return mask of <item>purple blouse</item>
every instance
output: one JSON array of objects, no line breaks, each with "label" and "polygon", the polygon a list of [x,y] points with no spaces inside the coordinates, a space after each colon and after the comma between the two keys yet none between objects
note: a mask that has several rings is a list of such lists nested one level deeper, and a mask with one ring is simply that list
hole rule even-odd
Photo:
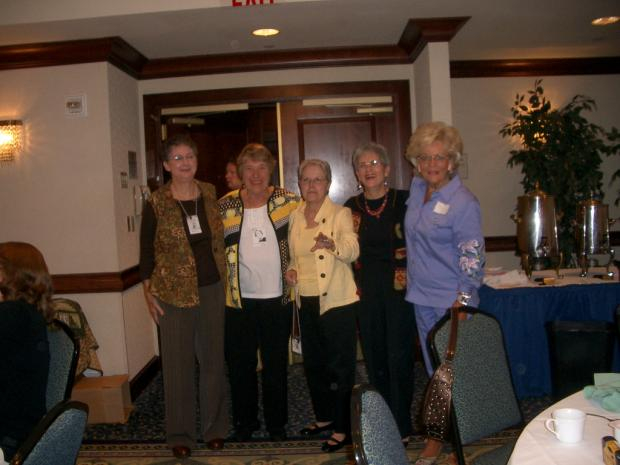
[{"label": "purple blouse", "polygon": [[457,297],[458,292],[472,294],[470,305],[475,306],[479,303],[477,289],[481,286],[484,262],[484,240],[481,229],[481,218],[479,202],[476,198],[462,183],[458,175],[451,179],[448,184],[432,194],[429,202],[423,203],[427,184],[422,178],[417,176],[412,180],[405,219],[405,227],[407,250],[407,286],[406,300],[415,304],[433,307],[450,307]]}]

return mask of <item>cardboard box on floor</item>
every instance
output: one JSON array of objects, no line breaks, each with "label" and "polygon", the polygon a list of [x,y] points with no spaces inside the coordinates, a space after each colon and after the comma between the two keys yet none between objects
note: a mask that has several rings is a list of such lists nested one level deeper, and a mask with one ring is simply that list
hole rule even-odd
[{"label": "cardboard box on floor", "polygon": [[86,403],[89,407],[88,423],[124,423],[126,422],[133,407],[131,402],[128,379],[128,375],[118,375],[114,376],[106,376],[89,378],[85,377],[76,382],[72,391],[72,399]]}]

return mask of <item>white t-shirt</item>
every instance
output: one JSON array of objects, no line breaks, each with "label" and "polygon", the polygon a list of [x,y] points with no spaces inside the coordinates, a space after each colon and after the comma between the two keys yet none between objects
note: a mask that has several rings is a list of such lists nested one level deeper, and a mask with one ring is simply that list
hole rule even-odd
[{"label": "white t-shirt", "polygon": [[239,275],[242,298],[272,298],[281,296],[283,292],[281,266],[279,248],[274,228],[268,215],[267,205],[257,208],[248,208],[244,209],[239,248]]}]

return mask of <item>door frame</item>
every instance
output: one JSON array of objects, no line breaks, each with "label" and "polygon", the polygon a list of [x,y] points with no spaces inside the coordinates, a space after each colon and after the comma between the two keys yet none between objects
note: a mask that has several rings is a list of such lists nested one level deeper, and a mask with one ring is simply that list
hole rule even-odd
[{"label": "door frame", "polygon": [[161,139],[161,112],[163,108],[185,107],[187,106],[245,102],[249,104],[258,103],[277,103],[312,98],[329,98],[380,95],[391,95],[395,115],[397,140],[395,142],[397,153],[403,155],[411,132],[411,117],[409,80],[392,80],[386,81],[329,83],[237,88],[151,94],[143,96],[143,105],[145,140],[145,158],[147,180],[161,185],[163,177],[162,165],[160,161]]}]

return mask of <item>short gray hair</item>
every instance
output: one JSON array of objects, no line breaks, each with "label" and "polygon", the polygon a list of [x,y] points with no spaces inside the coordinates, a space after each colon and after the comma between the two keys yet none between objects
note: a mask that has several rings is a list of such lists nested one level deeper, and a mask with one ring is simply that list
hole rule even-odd
[{"label": "short gray hair", "polygon": [[357,165],[358,161],[362,154],[369,152],[375,154],[379,157],[380,161],[384,166],[390,166],[390,161],[388,157],[387,150],[384,146],[375,142],[370,142],[363,145],[357,147],[354,151],[352,155],[352,163],[354,170],[357,169]]},{"label": "short gray hair", "polygon": [[332,178],[331,168],[328,162],[320,159],[304,159],[298,168],[298,180],[300,181],[302,177],[302,173],[307,166],[318,166],[323,172],[327,182],[331,184]]}]

